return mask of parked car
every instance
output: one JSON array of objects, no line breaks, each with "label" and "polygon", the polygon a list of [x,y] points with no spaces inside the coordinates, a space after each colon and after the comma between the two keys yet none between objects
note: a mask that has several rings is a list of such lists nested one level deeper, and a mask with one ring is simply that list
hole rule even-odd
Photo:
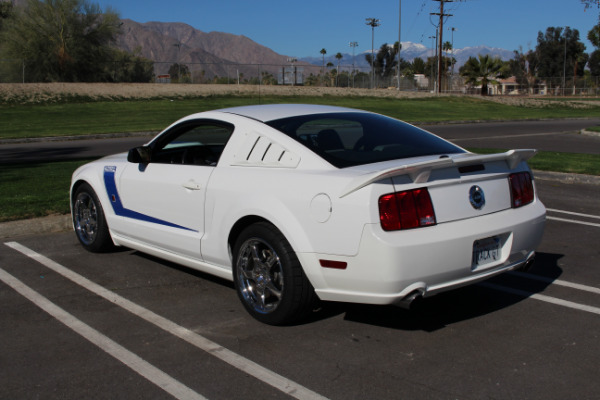
[{"label": "parked car", "polygon": [[267,324],[288,324],[308,314],[318,300],[348,302],[407,305],[415,299],[470,284],[510,270],[528,267],[532,262],[545,225],[545,208],[536,195],[533,176],[526,162],[536,150],[512,150],[501,154],[476,155],[435,135],[404,122],[375,113],[339,107],[308,105],[259,105],[196,113],[174,123],[145,145],[86,164],[74,172],[71,187],[71,204],[74,230],[83,247],[93,252],[107,251],[114,246],[125,246],[233,281],[243,305],[252,316]]}]

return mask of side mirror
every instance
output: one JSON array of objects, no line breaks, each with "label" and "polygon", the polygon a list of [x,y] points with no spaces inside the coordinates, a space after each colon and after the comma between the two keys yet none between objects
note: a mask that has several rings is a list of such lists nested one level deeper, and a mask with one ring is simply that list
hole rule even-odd
[{"label": "side mirror", "polygon": [[136,164],[142,163],[146,164],[150,162],[152,157],[152,152],[150,147],[146,146],[139,146],[141,147],[136,147],[130,150],[128,154],[127,161],[133,163],[138,163]]}]

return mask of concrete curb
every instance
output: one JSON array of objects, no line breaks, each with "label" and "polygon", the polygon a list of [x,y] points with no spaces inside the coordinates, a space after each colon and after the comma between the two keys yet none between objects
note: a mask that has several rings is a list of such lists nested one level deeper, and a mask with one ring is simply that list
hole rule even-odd
[{"label": "concrete curb", "polygon": [[69,215],[53,215],[53,216],[5,222],[0,224],[0,239],[12,238],[22,236],[51,233],[62,232],[72,229],[71,216]]},{"label": "concrete curb", "polygon": [[[70,215],[55,215],[46,217],[23,220],[12,221],[0,223],[0,239],[14,238],[15,237],[42,234],[64,232],[73,229]],[[536,170],[534,173],[535,179],[539,180],[559,182],[565,184],[573,184],[577,183],[581,184],[600,185],[600,176],[596,176],[577,174],[569,174]]]},{"label": "concrete curb", "polygon": [[592,131],[586,129],[582,129],[580,132],[580,134],[589,136],[593,136],[600,137],[600,132]]},{"label": "concrete curb", "polygon": [[563,183],[568,184],[579,184],[600,185],[600,176],[579,174],[571,174],[555,172],[534,170],[536,171],[533,171],[535,179],[540,180],[551,181]]}]

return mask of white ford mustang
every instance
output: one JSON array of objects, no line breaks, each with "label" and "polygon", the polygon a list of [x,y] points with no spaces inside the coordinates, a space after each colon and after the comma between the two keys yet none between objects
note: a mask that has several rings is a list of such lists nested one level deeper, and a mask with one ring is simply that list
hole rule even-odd
[{"label": "white ford mustang", "polygon": [[530,266],[545,226],[545,208],[536,195],[532,174],[525,161],[535,154],[535,150],[512,150],[502,154],[475,155],[430,133],[403,122],[374,113],[338,107],[305,105],[265,105],[233,108],[193,114],[174,123],[146,145],[86,164],[74,172],[71,187],[71,206],[75,232],[82,245],[90,251],[105,251],[115,245],[125,246],[233,281],[243,305],[254,318],[269,324],[288,324],[312,310],[316,300],[406,305],[415,299],[482,280],[503,272]]}]

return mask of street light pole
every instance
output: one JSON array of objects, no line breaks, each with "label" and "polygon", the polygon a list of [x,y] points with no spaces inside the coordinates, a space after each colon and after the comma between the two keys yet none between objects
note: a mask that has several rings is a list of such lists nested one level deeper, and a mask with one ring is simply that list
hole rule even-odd
[{"label": "street light pole", "polygon": [[401,41],[401,0],[399,0],[399,18],[398,39],[398,45],[399,43],[398,51],[398,55],[397,76],[397,81],[398,87],[397,85],[397,90],[400,91],[400,72],[401,66],[400,68],[401,60],[401,55],[400,57],[401,51],[401,46],[402,48]]},{"label": "street light pole", "polygon": [[[434,67],[435,56],[437,44],[437,27],[436,30],[436,35],[428,37],[432,39],[432,48],[433,54],[432,58],[430,76],[430,80],[433,84],[432,85],[433,93],[437,92],[436,88],[437,86],[437,79],[435,78]],[[433,40],[436,40],[434,45]]]},{"label": "street light pole", "polygon": [[456,29],[457,28],[453,27],[451,29],[451,48],[452,46],[451,53],[452,58],[451,63],[451,74],[453,80],[454,70],[454,51],[453,40],[453,36],[454,32]]},{"label": "street light pole", "polygon": [[366,18],[366,25],[371,26],[372,28],[372,47],[371,68],[371,88],[374,88],[374,28],[380,26],[380,20],[375,18]]},{"label": "street light pole", "polygon": [[562,92],[563,90],[563,96],[565,95],[566,83],[566,64],[567,44],[567,30],[570,28],[567,26],[565,27],[564,38],[565,42],[564,49],[564,53],[563,72],[563,87]]}]

